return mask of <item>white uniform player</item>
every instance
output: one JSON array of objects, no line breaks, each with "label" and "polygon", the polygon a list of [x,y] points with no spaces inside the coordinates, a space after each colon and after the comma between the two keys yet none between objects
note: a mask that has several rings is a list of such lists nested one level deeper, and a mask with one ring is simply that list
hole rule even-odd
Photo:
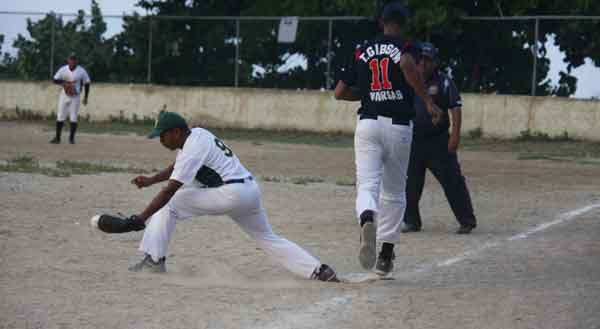
[{"label": "white uniform player", "polygon": [[85,88],[85,94],[82,102],[86,106],[89,92],[89,86],[91,82],[90,78],[85,69],[77,64],[77,58],[72,54],[68,60],[68,64],[61,67],[56,73],[53,78],[54,83],[59,84],[63,86],[59,98],[57,114],[56,137],[50,142],[56,144],[60,143],[62,128],[67,117],[70,123],[70,136],[69,140],[73,145],[75,134],[77,127],[78,116],[81,100],[81,93]]},{"label": "white uniform player", "polygon": [[[412,136],[412,120],[415,115],[413,100],[415,92],[424,99],[435,121],[441,113],[435,109],[430,97],[425,93],[425,87],[416,70],[411,45],[400,38],[400,32],[406,17],[406,10],[397,2],[392,2],[384,7],[382,18],[384,30],[384,34],[369,41],[355,51],[353,62],[345,69],[344,75],[336,87],[335,94],[337,99],[361,101],[355,135],[355,151],[357,186],[356,210],[361,229],[361,245],[358,258],[365,269],[371,269],[374,265],[376,274],[386,275],[392,271],[394,255],[393,247],[400,239],[401,224],[406,205],[406,195],[405,190]],[[376,255],[376,240],[383,242],[379,256]]]},{"label": "white uniform player", "polygon": [[146,254],[144,260],[129,269],[136,271],[147,269],[156,272],[165,271],[165,259],[169,242],[177,220],[182,220],[205,215],[227,215],[237,223],[249,236],[253,238],[266,253],[288,270],[298,276],[326,281],[337,281],[334,271],[296,244],[276,234],[272,230],[261,202],[261,193],[257,183],[250,173],[240,162],[231,149],[207,130],[200,128],[188,129],[185,120],[174,112],[162,112],[150,137],[160,136],[161,142],[164,146],[178,152],[175,163],[154,177],[138,176],[132,182],[141,188],[168,179],[168,184],[142,214],[137,216],[138,220],[146,221],[146,228],[139,248]]}]

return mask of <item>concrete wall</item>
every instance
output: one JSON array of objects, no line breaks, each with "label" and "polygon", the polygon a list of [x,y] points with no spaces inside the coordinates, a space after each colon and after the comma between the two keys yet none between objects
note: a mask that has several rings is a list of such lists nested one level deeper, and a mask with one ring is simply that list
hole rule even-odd
[{"label": "concrete wall", "polygon": [[[106,84],[93,84],[88,106],[83,108],[79,114],[95,122],[121,116],[130,119],[135,115],[139,118],[148,117],[154,118],[161,109],[177,111],[196,124],[209,126],[275,129],[291,129],[324,132],[353,132],[355,123],[355,113],[358,103],[336,101],[331,92],[220,88],[173,87],[146,85]],[[600,141],[600,101],[576,100],[548,97],[464,94],[463,134],[480,128],[484,136],[506,138],[518,137],[525,130],[557,136],[566,132],[572,137]],[[60,87],[49,83],[30,82],[0,81],[0,115],[16,116],[16,108],[32,111],[39,114],[50,115],[56,111]]]}]

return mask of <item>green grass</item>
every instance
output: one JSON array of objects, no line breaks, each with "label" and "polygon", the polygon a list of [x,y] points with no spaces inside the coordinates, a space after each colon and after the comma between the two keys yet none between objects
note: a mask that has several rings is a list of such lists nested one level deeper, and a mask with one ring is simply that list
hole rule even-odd
[{"label": "green grass", "polygon": [[575,140],[564,141],[556,140],[551,141],[543,140],[534,140],[536,141],[518,139],[512,140],[478,139],[473,140],[463,138],[461,141],[461,149],[473,151],[506,152],[514,152],[520,154],[520,158],[535,157],[559,157],[582,158],[600,158],[600,142],[595,142]]},{"label": "green grass", "polygon": [[[240,129],[226,128],[204,127],[208,129],[220,138],[227,140],[236,140],[247,141],[259,146],[265,143],[286,143],[315,145],[331,147],[352,147],[353,143],[353,135],[340,133],[320,133],[303,131],[283,130],[278,131],[258,129]],[[78,130],[85,133],[116,134],[116,135],[129,134],[133,134],[143,136],[147,135],[152,129],[154,124],[154,118],[146,117],[139,117],[134,114],[131,118],[125,118],[123,111],[117,116],[110,116],[109,120],[101,122],[89,122],[89,115],[81,115]],[[45,125],[47,130],[53,130],[55,126],[55,115],[43,116],[32,111],[15,108],[15,115],[9,117],[5,115],[0,119],[21,122],[39,123]]]},{"label": "green grass", "polygon": [[516,141],[525,142],[566,142],[575,141],[570,137],[566,131],[561,135],[555,136],[550,136],[549,134],[527,130],[521,131],[520,136],[516,138]]},{"label": "green grass", "polygon": [[[349,134],[335,133],[321,133],[301,131],[276,131],[257,129],[212,128],[210,127],[205,127],[221,139],[226,140],[246,141],[258,146],[268,143],[284,143],[314,145],[329,147],[353,147],[353,136]],[[82,122],[78,127],[78,131],[88,133],[115,134],[119,135],[126,134],[133,134],[141,136],[147,135],[153,128],[153,124],[147,121],[129,122],[113,121],[115,122]],[[50,131],[54,128],[54,121],[44,121]]]},{"label": "green grass", "polygon": [[473,139],[478,139],[482,138],[483,134],[483,132],[481,128],[477,128],[472,130],[471,130],[467,132],[467,134],[468,138]]},{"label": "green grass", "polygon": [[319,177],[305,176],[302,176],[298,177],[293,177],[289,180],[294,184],[301,185],[306,185],[310,183],[320,183],[325,181],[324,179]]},{"label": "green grass", "polygon": [[37,160],[29,156],[20,156],[9,160],[4,164],[0,164],[0,172],[36,173],[54,177],[69,177],[72,175],[81,175],[103,173],[107,172],[112,173],[116,172],[139,173],[146,173],[146,170],[135,168],[123,168],[85,162],[65,161],[58,161],[55,167],[49,166],[41,166]]},{"label": "green grass", "polygon": [[322,146],[329,147],[353,147],[353,135],[340,133],[321,133],[301,131],[274,131],[258,129],[243,129],[207,128],[213,133],[223,139],[228,140],[236,140],[249,141],[256,145],[262,145],[262,143],[280,143],[301,144]]},{"label": "green grass", "polygon": [[313,183],[321,183],[326,181],[322,177],[308,176],[282,177],[283,176],[261,176],[261,180],[265,182],[284,183],[290,183],[298,185],[307,185]]},{"label": "green grass", "polygon": [[[521,154],[534,153],[554,157],[600,158],[600,143],[573,139],[567,134],[552,136],[539,132],[523,131],[519,137],[512,139],[481,138],[482,132],[479,128],[468,132],[461,140],[461,150],[500,152],[515,152]],[[258,146],[270,143],[287,143],[313,145],[330,147],[347,148],[353,147],[353,135],[340,133],[320,133],[300,131],[275,131],[259,129],[235,129],[206,127],[221,138],[227,140],[246,141]],[[127,134],[134,134],[143,136],[149,133],[153,127],[153,121],[148,117],[127,119],[121,116],[111,118],[109,122],[82,122],[79,126],[80,131],[90,133]],[[54,119],[49,120],[41,119],[29,111],[19,110],[23,122],[29,122],[47,125],[47,130],[54,130]]]},{"label": "green grass", "polygon": [[0,164],[0,172],[8,172],[31,173],[36,173],[54,177],[67,177],[71,175],[63,171],[51,168],[45,167],[40,166],[38,161],[31,157],[27,156],[20,156],[9,160],[8,160],[6,164]]},{"label": "green grass", "polygon": [[58,161],[55,166],[59,169],[72,174],[79,175],[89,174],[104,173],[125,172],[142,174],[148,172],[142,169],[136,168],[129,168],[117,167],[106,165],[86,162],[82,162],[65,160],[66,161]]},{"label": "green grass", "polygon": [[353,179],[345,178],[341,178],[343,179],[338,179],[335,183],[336,185],[341,186],[354,186],[356,185],[356,181],[352,178]]},{"label": "green grass", "polygon": [[274,176],[262,176],[261,179],[262,181],[269,182],[273,182],[278,183],[283,181],[284,179],[282,177]]}]

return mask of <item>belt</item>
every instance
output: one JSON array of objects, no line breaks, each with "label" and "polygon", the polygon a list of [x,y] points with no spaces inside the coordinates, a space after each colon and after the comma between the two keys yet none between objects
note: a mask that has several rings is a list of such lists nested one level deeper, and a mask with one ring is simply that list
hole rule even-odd
[{"label": "belt", "polygon": [[379,116],[389,118],[393,119],[392,120],[392,124],[395,125],[399,125],[410,126],[412,120],[408,119],[393,117],[391,117],[383,115],[370,114],[366,113],[363,113],[359,115],[359,120],[368,119],[370,119],[377,120]]},{"label": "belt", "polygon": [[247,176],[249,177],[244,178],[228,180],[223,182],[224,185],[230,184],[243,183],[246,181],[252,181],[254,180],[252,176]]}]

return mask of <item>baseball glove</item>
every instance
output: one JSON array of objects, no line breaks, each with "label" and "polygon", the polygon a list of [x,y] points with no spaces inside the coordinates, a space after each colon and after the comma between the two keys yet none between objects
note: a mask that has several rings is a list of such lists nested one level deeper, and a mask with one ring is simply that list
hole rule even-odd
[{"label": "baseball glove", "polygon": [[129,217],[122,217],[105,214],[95,215],[97,216],[92,217],[91,222],[92,226],[99,229],[104,232],[109,233],[125,233],[135,231],[140,231],[145,229],[145,226],[144,222],[138,219],[137,216],[133,215]]},{"label": "baseball glove", "polygon": [[75,84],[71,82],[66,82],[63,84],[63,88],[67,96],[73,96],[77,95]]}]

